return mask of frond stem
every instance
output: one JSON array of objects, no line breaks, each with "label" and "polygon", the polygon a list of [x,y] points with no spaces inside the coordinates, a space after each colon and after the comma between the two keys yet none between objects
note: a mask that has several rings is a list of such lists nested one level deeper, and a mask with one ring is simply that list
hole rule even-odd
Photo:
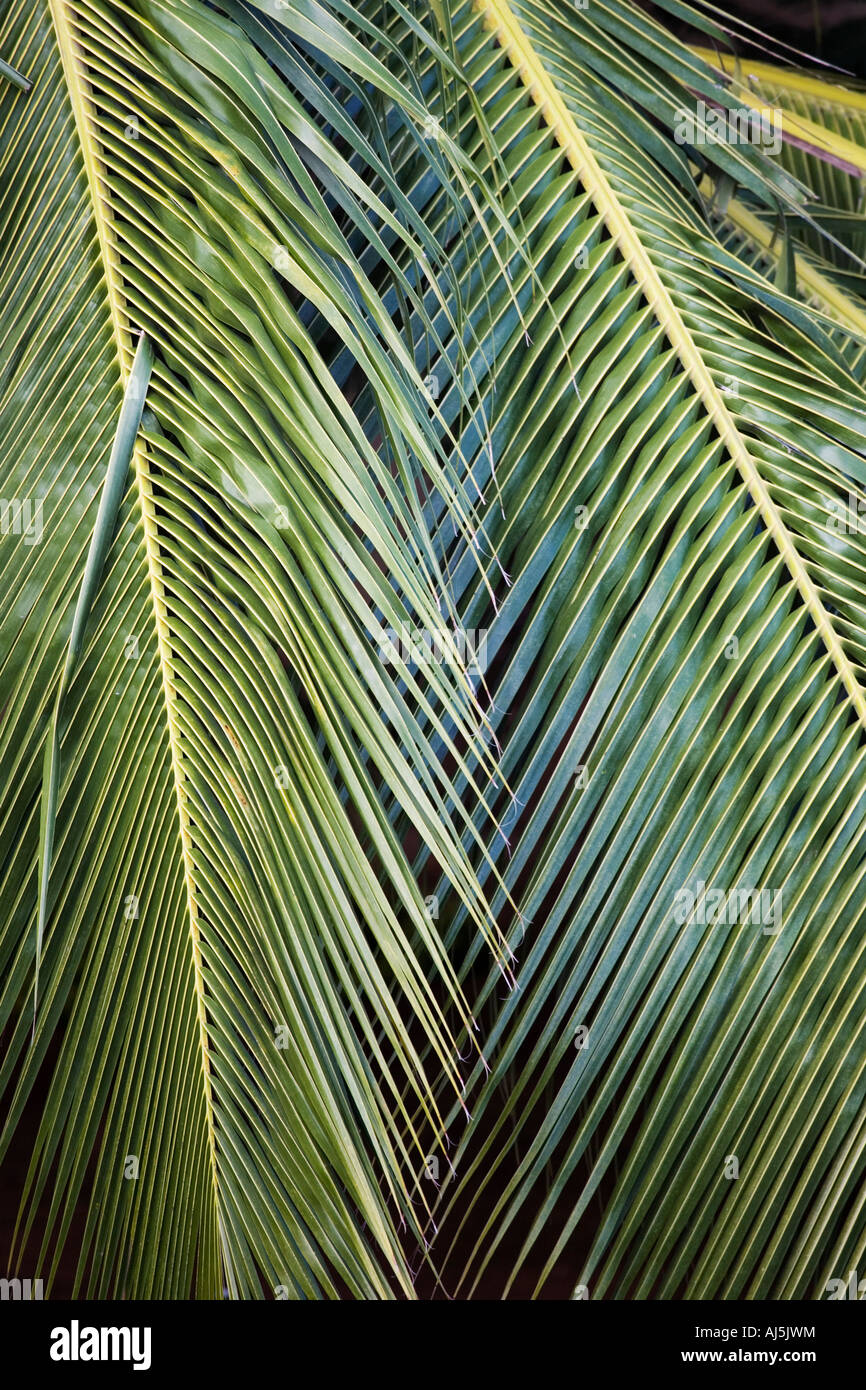
[{"label": "frond stem", "polygon": [[[215,1230],[229,1287],[235,1286],[221,1215],[212,1078],[190,816],[177,712],[177,692],[153,490],[146,449],[139,438],[133,456],[140,504],[166,713],[167,728],[176,797],[192,953],[209,1148],[215,1207]],[[67,0],[48,0],[88,182],[104,272],[122,387],[126,386],[133,358],[134,335],[128,312],[119,253],[84,49],[75,32],[74,9]]]},{"label": "frond stem", "polygon": [[520,24],[508,0],[475,0],[475,8],[505,53],[600,212],[611,235],[680,359],[720,438],[737,467],[830,656],[862,727],[866,730],[866,698],[819,594],[766,486],[755,465],[721,391],[700,354],[683,319],[609,181],[531,41]]}]

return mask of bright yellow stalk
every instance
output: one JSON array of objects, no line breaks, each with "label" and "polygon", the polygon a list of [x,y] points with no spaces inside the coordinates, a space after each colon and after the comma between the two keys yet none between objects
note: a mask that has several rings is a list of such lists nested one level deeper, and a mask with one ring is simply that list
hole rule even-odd
[{"label": "bright yellow stalk", "polygon": [[[809,297],[817,301],[828,315],[854,334],[866,340],[866,312],[860,307],[837,285],[819,271],[802,254],[794,253],[797,284],[803,288]],[[775,230],[763,222],[750,210],[736,199],[730,199],[725,210],[725,217],[762,250],[773,253],[776,236]],[[714,184],[707,178],[701,182],[701,192],[706,198],[712,196]]]},{"label": "bright yellow stalk", "polygon": [[[209,1040],[205,1004],[198,907],[194,880],[191,828],[178,725],[176,684],[167,617],[164,581],[153,494],[146,450],[140,439],[136,443],[133,456],[139,495],[165,703],[172,770],[176,796],[188,910],[212,1176],[216,1216],[226,1275],[233,1290],[235,1283],[220,1215],[219,1192]],[[124,290],[111,206],[104,192],[106,183],[85,58],[75,31],[75,6],[67,0],[48,0],[89,186],[105,277],[122,387],[126,387],[133,356],[133,338]]]},{"label": "bright yellow stalk", "polygon": [[[851,92],[813,78],[795,75],[772,65],[739,59],[729,55],[719,55],[710,50],[699,48],[693,50],[695,55],[733,79],[732,89],[751,108],[772,123],[777,109],[757,100],[755,91],[745,79],[752,77],[760,84],[805,95],[859,112],[866,112],[866,94]],[[815,149],[818,154],[840,159],[862,173],[866,173],[866,149],[859,143],[833,131],[816,121],[788,110],[782,105],[779,109],[782,133],[804,142]]]},{"label": "bright yellow stalk", "polygon": [[602,216],[609,231],[680,360],[726,448],[747,485],[754,502],[791,575],[862,724],[866,729],[866,697],[814,584],[751,457],[725,399],[702,358],[677,307],[572,114],[507,0],[475,0],[475,8],[511,62]]}]

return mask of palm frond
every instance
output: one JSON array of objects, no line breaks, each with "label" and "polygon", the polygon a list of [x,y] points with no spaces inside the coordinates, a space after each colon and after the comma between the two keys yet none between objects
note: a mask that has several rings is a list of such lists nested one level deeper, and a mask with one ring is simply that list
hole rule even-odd
[{"label": "palm frond", "polygon": [[[12,1098],[0,1148],[7,1149],[42,1066],[53,1067],[15,1240],[54,1276],[79,1203],[89,1202],[75,1291],[148,1297],[413,1297],[420,1260],[434,1290],[659,1299],[820,1297],[827,1279],[862,1259],[865,1065],[856,1027],[866,995],[863,949],[866,800],[866,475],[863,312],[853,172],[864,167],[856,94],[831,92],[682,43],[632,0],[449,0],[432,6],[279,0],[12,0],[0,30],[0,52],[35,85],[3,88],[1,493],[20,524],[0,549],[2,863],[0,1024],[11,1041],[0,1075]],[[101,489],[139,330],[155,346],[147,409],[65,710],[35,1039],[29,1044],[37,937],[42,763]],[[782,148],[705,139],[706,111],[784,110]],[[692,19],[713,46],[726,35],[708,14],[665,0],[656,10]],[[682,112],[692,115],[693,145],[677,136]]]},{"label": "palm frond", "polygon": [[[563,42],[557,5],[479,3],[454,21],[456,39],[497,139],[554,311],[537,306],[529,351],[504,321],[486,401],[506,515],[487,528],[512,582],[495,614],[468,570],[460,601],[465,623],[489,624],[492,713],[516,802],[500,806],[511,849],[499,851],[502,874],[522,913],[511,925],[518,987],[505,997],[456,917],[448,944],[464,951],[463,979],[475,981],[489,1075],[476,1063],[468,1124],[436,1215],[446,1285],[466,1294],[519,1233],[520,1256],[499,1287],[507,1292],[531,1255],[537,1292],[574,1249],[575,1232],[601,1193],[589,1256],[574,1283],[596,1296],[799,1296],[820,1288],[824,1267],[854,1259],[862,1233],[844,1219],[856,1183],[859,1113],[866,1077],[849,1027],[864,987],[860,954],[864,750],[863,535],[831,529],[836,508],[863,494],[862,390],[823,334],[802,331],[793,301],[758,276],[745,277],[671,178],[649,161],[609,92],[604,110],[584,72],[582,48]],[[770,892],[785,904],[781,931],[674,918],[679,892],[702,902],[700,884],[735,892]],[[553,351],[555,319],[567,339],[568,365]],[[471,1231],[472,1256],[452,1268]],[[725,1177],[730,1155],[739,1161],[739,1180]],[[802,1230],[813,1245],[804,1263]]]},{"label": "palm frond", "polygon": [[[388,184],[362,211],[363,175],[340,148],[343,138],[277,72],[238,22],[200,3],[20,3],[6,10],[0,46],[35,78],[39,100],[5,93],[3,493],[40,512],[40,544],[3,542],[4,882],[2,1023],[11,1031],[1,1082],[16,1081],[3,1138],[6,1146],[55,1033],[63,1039],[28,1178],[19,1252],[27,1241],[42,1193],[53,1193],[39,1261],[53,1270],[83,1187],[94,1191],[77,1282],[94,1293],[252,1295],[278,1286],[306,1296],[343,1286],[364,1297],[412,1293],[397,1224],[419,1231],[425,1146],[443,1128],[414,1034],[432,1042],[436,1072],[462,1093],[449,1010],[468,1024],[469,1010],[403,849],[382,808],[381,781],[419,830],[495,953],[496,932],[458,832],[466,817],[420,723],[429,723],[483,800],[492,768],[475,694],[453,642],[453,605],[422,514],[423,494],[433,488],[471,550],[478,542],[472,502],[430,412],[434,406],[371,279],[370,258],[422,315],[421,274],[440,279],[441,255],[370,143],[355,142]],[[38,1024],[31,1049],[24,1000],[35,962],[40,763],[110,443],[138,329],[157,349],[145,423],[79,664],[69,688],[53,851]],[[435,180],[447,170],[447,142],[430,149],[418,127],[428,113],[334,14],[282,6],[297,64],[312,69],[323,22],[337,63],[329,81],[332,113],[359,77],[404,125]],[[444,632],[454,659],[415,671],[390,670],[377,656],[388,628]],[[334,215],[337,194],[370,231],[365,259]],[[374,417],[366,433],[345,389],[352,370]],[[426,1116],[426,1132],[405,1123],[404,1087]],[[412,255],[410,274],[399,272],[383,236]],[[325,359],[340,344],[339,374]]]}]

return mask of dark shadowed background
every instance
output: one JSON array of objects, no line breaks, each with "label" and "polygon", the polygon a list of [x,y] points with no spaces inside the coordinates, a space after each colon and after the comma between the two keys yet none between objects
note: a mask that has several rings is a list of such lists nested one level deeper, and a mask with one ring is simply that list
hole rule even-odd
[{"label": "dark shadowed background", "polygon": [[[707,5],[706,10],[723,26],[727,15],[763,31],[775,41],[776,56],[782,57],[781,44],[786,44],[806,55],[835,65],[866,81],[866,0],[731,0],[723,1],[714,8]],[[757,56],[758,49],[742,46],[739,51]],[[760,43],[761,34],[753,34],[754,39]]]}]

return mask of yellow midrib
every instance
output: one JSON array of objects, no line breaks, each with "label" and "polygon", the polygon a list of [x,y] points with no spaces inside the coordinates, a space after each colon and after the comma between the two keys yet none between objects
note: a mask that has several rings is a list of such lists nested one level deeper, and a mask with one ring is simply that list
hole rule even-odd
[{"label": "yellow midrib", "polygon": [[747,106],[766,118],[772,127],[778,118],[781,132],[791,139],[801,143],[819,159],[823,156],[841,161],[852,168],[853,173],[862,175],[866,170],[866,152],[861,141],[850,138],[826,127],[810,117],[782,106],[778,110],[765,104],[766,91],[758,91],[743,80],[744,75],[782,95],[799,94],[860,116],[866,109],[866,93],[849,92],[844,89],[764,63],[755,63],[695,46],[691,51],[696,57],[731,79],[731,87]]},{"label": "yellow midrib", "polygon": [[[139,438],[134,446],[133,457],[138,487],[165,704],[173,779],[176,794],[193,963],[215,1210],[224,1262],[229,1263],[221,1223],[210,1054],[205,1003],[198,910],[193,869],[192,838],[179,736],[176,687],[168,625],[164,582],[152,488],[145,449]],[[93,107],[84,52],[75,34],[68,0],[48,0],[88,182],[105,276],[122,387],[126,387],[133,356],[133,338],[127,307],[110,205],[102,192],[103,174],[99,142],[93,123]]]},{"label": "yellow midrib", "polygon": [[866,111],[866,91],[852,90],[824,80],[816,76],[790,70],[780,66],[716,51],[695,45],[691,50],[694,55],[713,67],[734,78],[741,87],[745,86],[744,77],[752,77],[760,83],[809,96],[817,100],[862,113]]},{"label": "yellow midrib", "polygon": [[488,30],[495,36],[593,200],[644,295],[657,316],[714,425],[748,487],[753,500],[790,573],[858,715],[862,727],[866,730],[866,699],[813,582],[742,439],[721,391],[716,385],[683,320],[595,156],[507,0],[474,0],[474,6]]},{"label": "yellow midrib", "polygon": [[[861,309],[836,285],[820,272],[802,255],[795,253],[796,281],[812,298],[818,299],[828,315],[853,334],[866,339],[866,311]],[[732,224],[765,251],[779,258],[773,248],[778,239],[776,231],[764,223],[749,208],[732,198],[727,205],[724,215]],[[706,197],[712,196],[714,186],[710,178],[701,181],[700,190]]]}]

